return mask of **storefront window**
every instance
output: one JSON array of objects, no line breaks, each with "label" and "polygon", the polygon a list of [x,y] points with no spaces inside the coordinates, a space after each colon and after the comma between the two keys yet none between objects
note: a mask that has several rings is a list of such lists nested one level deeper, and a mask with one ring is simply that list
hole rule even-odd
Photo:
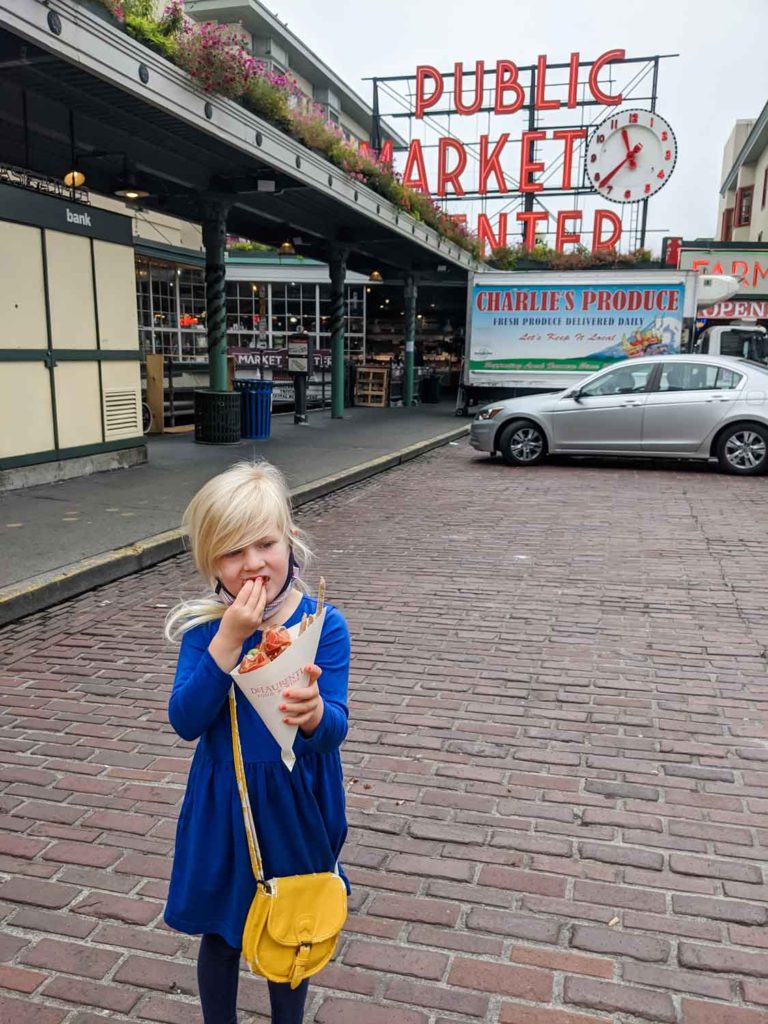
[{"label": "storefront window", "polygon": [[227,299],[227,331],[230,345],[241,347],[267,347],[268,314],[267,285],[253,282],[230,281],[226,283]]},{"label": "storefront window", "polygon": [[206,354],[205,295],[204,275],[201,269],[185,267],[138,258],[136,264],[137,286],[137,306],[141,348],[144,354],[155,353],[184,358],[204,358]]},{"label": "storefront window", "polygon": [[[345,296],[345,358],[358,362],[363,361],[365,354],[365,288],[361,285],[347,285]],[[320,327],[320,347],[327,348],[331,345],[330,298],[330,285],[319,285]]]},{"label": "storefront window", "polygon": [[[300,331],[308,334],[317,347],[330,347],[330,285],[311,283],[272,283],[228,280],[226,287],[227,335],[230,347],[286,347],[289,335]],[[182,267],[140,257],[136,261],[137,287],[137,306],[141,347],[144,354],[157,353],[184,359],[207,359],[207,342],[204,271],[200,268]],[[348,285],[345,294],[345,321],[346,357],[360,362],[365,356],[365,288],[361,285]]]}]

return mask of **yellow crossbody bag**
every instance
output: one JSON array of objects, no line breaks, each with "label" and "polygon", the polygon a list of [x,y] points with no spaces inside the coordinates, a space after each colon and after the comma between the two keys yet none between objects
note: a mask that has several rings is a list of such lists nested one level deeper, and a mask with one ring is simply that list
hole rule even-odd
[{"label": "yellow crossbody bag", "polygon": [[229,704],[234,762],[251,863],[258,888],[247,915],[242,940],[242,953],[252,971],[274,982],[287,983],[294,989],[306,978],[320,971],[334,954],[340,933],[347,916],[347,894],[343,880],[336,871],[264,879],[263,866],[246,784],[237,720],[234,686],[229,692]]}]

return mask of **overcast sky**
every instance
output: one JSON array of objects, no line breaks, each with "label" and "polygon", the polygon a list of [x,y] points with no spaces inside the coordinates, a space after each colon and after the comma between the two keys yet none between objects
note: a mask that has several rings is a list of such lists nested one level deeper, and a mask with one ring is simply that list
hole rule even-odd
[{"label": "overcast sky", "polygon": [[[714,234],[723,146],[736,119],[756,118],[768,98],[768,0],[580,0],[386,0],[382,2],[335,0],[265,0],[268,7],[348,84],[370,103],[371,89],[364,77],[414,73],[418,64],[431,64],[446,72],[460,59],[471,68],[479,58],[492,66],[498,58],[508,58],[521,65],[533,63],[541,52],[552,62],[568,61],[571,52],[578,50],[584,59],[594,59],[607,49],[624,48],[630,57],[679,52],[679,58],[662,62],[657,109],[673,126],[678,140],[679,160],[670,182],[649,204],[649,227],[689,238]],[[661,234],[648,236],[658,244]]]}]

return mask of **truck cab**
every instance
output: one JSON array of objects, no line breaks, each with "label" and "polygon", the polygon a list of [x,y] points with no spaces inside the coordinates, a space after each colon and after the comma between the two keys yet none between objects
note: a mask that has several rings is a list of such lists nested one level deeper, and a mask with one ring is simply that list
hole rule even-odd
[{"label": "truck cab", "polygon": [[725,326],[714,326],[707,329],[696,339],[692,350],[696,354],[740,357],[768,366],[768,331],[756,324],[735,323]]}]

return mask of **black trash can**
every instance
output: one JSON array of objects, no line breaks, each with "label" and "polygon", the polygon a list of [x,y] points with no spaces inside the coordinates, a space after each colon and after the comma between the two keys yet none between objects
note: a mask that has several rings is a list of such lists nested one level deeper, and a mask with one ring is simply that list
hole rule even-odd
[{"label": "black trash can", "polygon": [[224,392],[199,389],[194,392],[195,442],[205,444],[237,444],[240,440],[241,412],[241,396],[239,392]]}]

